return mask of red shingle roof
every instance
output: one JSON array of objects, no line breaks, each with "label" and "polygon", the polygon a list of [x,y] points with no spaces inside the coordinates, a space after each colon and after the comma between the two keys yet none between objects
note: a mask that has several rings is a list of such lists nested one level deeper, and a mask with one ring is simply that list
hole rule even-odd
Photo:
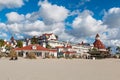
[{"label": "red shingle roof", "polygon": [[95,45],[93,46],[99,49],[105,49],[105,47],[103,43],[99,40],[96,40],[93,44]]},{"label": "red shingle roof", "polygon": [[[14,50],[39,50],[44,51],[48,51],[50,50],[39,45],[35,44],[36,45],[29,45],[21,48],[17,48]],[[34,46],[35,49],[33,49]]]},{"label": "red shingle roof", "polygon": [[[105,47],[103,43],[98,39],[95,39],[95,42],[93,43],[94,47],[98,48],[99,49],[105,49]],[[96,36],[97,37],[95,38],[100,37],[98,33]]]},{"label": "red shingle roof", "polygon": [[49,49],[50,52],[57,52],[57,49]]},{"label": "red shingle roof", "polygon": [[42,34],[45,36],[49,36],[53,34],[54,33],[47,34],[49,33]]}]

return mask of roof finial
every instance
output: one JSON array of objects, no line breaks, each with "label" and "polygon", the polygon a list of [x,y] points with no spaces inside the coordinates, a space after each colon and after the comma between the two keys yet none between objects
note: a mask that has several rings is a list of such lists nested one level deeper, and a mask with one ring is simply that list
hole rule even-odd
[{"label": "roof finial", "polygon": [[100,40],[100,37],[98,33],[97,33],[95,38],[98,40],[99,38]]}]

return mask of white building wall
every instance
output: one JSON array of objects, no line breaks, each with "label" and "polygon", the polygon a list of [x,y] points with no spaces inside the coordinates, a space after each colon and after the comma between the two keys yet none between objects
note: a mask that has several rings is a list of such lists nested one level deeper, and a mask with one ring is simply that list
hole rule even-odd
[{"label": "white building wall", "polygon": [[80,54],[83,53],[87,53],[89,51],[90,47],[90,46],[77,45],[75,45],[71,47],[76,50],[76,52]]},{"label": "white building wall", "polygon": [[53,40],[51,39],[56,40],[56,36],[54,34],[50,35],[50,36],[48,40]]},{"label": "white building wall", "polygon": [[49,41],[48,44],[52,47],[54,48],[58,46],[64,46],[64,44],[58,41]]}]

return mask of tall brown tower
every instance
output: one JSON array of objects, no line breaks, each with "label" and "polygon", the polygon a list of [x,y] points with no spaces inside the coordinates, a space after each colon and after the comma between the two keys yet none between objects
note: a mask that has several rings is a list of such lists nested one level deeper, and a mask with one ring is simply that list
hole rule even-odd
[{"label": "tall brown tower", "polygon": [[100,41],[100,37],[98,33],[95,38],[95,42],[93,43],[94,47],[98,48],[99,49],[105,49],[105,48],[104,44]]}]

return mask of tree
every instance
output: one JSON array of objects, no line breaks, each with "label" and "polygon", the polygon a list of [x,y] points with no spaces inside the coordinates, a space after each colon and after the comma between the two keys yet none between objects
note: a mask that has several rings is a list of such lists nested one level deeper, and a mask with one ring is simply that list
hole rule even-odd
[{"label": "tree", "polygon": [[33,36],[32,40],[31,38],[31,43],[34,44],[38,44],[38,38],[35,37],[37,36]]},{"label": "tree", "polygon": [[120,54],[120,46],[116,46],[118,47],[116,48],[117,54]]},{"label": "tree", "polygon": [[8,45],[4,48],[9,51],[12,49],[12,46]]},{"label": "tree", "polygon": [[58,37],[59,36],[55,35],[56,39],[58,39]]},{"label": "tree", "polygon": [[0,39],[0,47],[4,46],[5,44],[3,39]]},{"label": "tree", "polygon": [[46,48],[50,48],[49,49],[52,47],[48,44],[47,43]]},{"label": "tree", "polygon": [[94,47],[95,48],[90,49],[89,51],[95,52],[99,50],[98,49]]},{"label": "tree", "polygon": [[17,47],[21,48],[22,46],[23,48],[23,42],[19,40],[17,42]]},{"label": "tree", "polygon": [[108,47],[107,48],[109,55],[111,52],[112,51],[110,46]]},{"label": "tree", "polygon": [[105,53],[106,52],[102,52],[97,49],[98,48],[94,48],[90,50],[89,53],[93,59],[93,57],[94,57],[99,59],[107,57]]}]

